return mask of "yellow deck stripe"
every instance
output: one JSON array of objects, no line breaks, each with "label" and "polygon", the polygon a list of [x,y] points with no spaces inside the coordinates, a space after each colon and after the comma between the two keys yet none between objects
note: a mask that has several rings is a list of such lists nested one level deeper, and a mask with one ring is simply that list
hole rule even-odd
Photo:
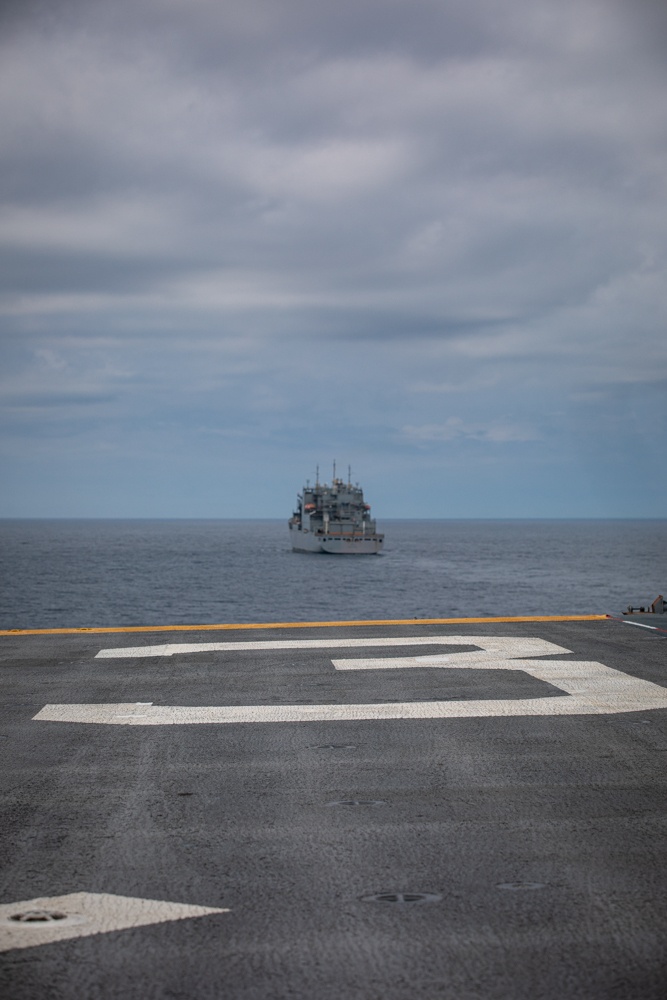
[{"label": "yellow deck stripe", "polygon": [[443,618],[390,620],[365,620],[306,622],[179,625],[111,627],[91,627],[40,629],[18,629],[0,630],[0,636],[21,635],[38,635],[121,633],[185,631],[243,630],[312,628],[441,624],[473,624],[527,622],[601,621],[609,618],[607,614],[597,615],[531,616],[497,617]]}]

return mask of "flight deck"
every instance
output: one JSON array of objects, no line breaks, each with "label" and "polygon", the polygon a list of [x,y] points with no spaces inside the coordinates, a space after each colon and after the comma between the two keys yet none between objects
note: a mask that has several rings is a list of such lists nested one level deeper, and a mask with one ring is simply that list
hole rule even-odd
[{"label": "flight deck", "polygon": [[184,1000],[413,1000],[420,997],[453,1000],[663,1000],[667,993],[667,616],[633,622],[602,616],[64,630],[0,633],[4,807],[1,822],[0,987],[8,1000],[146,998]]}]

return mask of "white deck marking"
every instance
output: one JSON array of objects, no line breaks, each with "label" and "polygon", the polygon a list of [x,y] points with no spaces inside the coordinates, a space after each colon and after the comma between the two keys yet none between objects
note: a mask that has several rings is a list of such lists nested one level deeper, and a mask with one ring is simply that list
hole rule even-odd
[{"label": "white deck marking", "polygon": [[[333,659],[332,663],[337,670],[373,670],[419,668],[484,668],[521,669],[516,665],[525,662],[521,657],[540,656],[543,652],[565,654],[572,652],[564,648],[546,644],[552,648],[545,650],[532,648],[527,644],[520,643],[509,639],[502,647],[487,643],[485,648],[476,650],[423,656],[399,657],[380,657]],[[470,644],[483,645],[480,639]],[[457,645],[464,644],[459,641]]]},{"label": "white deck marking", "polygon": [[[80,892],[60,896],[46,897],[0,905],[0,952],[37,946],[80,937],[85,937],[142,926],[231,912],[227,909],[215,908],[106,894]],[[44,921],[34,920],[23,922],[12,920],[13,915],[41,911],[64,914],[64,918]]]},{"label": "white deck marking", "polygon": [[555,661],[524,660],[479,663],[477,669],[520,669],[567,692],[565,696],[507,700],[440,701],[338,705],[232,706],[152,706],[145,715],[122,715],[133,706],[126,704],[73,704],[47,705],[34,717],[35,721],[129,725],[167,725],[369,720],[453,718],[460,717],[592,715],[643,711],[667,707],[667,688],[631,676],[592,661]]},{"label": "white deck marking", "polygon": [[652,630],[659,630],[657,626],[652,626],[637,622],[625,621],[621,622],[624,624],[632,625],[636,627],[640,627]]},{"label": "white deck marking", "polygon": [[507,656],[533,656],[568,653],[566,649],[540,638],[532,637],[454,636],[435,635],[414,637],[346,638],[200,643],[172,643],[150,646],[107,648],[99,650],[95,658],[137,658],[208,652],[221,652],[345,648],[362,647],[464,645],[479,646],[486,651]]},{"label": "white deck marking", "polygon": [[425,656],[335,659],[331,661],[337,670],[375,670],[417,668],[505,670],[520,670],[559,689],[564,696],[506,700],[434,701],[337,705],[182,706],[140,705],[146,712],[136,713],[139,703],[121,704],[48,704],[33,718],[37,721],[105,724],[110,725],[174,725],[366,720],[417,719],[512,716],[547,716],[593,714],[611,714],[667,708],[667,688],[608,667],[598,662],[529,658],[537,655],[569,654],[569,650],[539,638],[475,636],[430,636],[417,637],[305,640],[247,643],[180,644],[117,650],[102,650],[98,655],[112,656],[146,655],[146,648],[153,650],[149,655],[173,655],[174,651],[182,652],[248,649],[257,650],[343,648],[366,646],[437,645],[477,645],[477,650]]}]

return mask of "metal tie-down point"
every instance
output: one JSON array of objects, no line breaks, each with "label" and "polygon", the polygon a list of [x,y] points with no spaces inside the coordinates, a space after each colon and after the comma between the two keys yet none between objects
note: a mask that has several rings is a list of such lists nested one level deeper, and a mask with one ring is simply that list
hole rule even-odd
[{"label": "metal tie-down point", "polygon": [[374,902],[390,904],[409,905],[415,905],[438,902],[442,899],[441,895],[436,893],[418,892],[390,892],[369,895],[361,897],[361,901],[366,902]]}]

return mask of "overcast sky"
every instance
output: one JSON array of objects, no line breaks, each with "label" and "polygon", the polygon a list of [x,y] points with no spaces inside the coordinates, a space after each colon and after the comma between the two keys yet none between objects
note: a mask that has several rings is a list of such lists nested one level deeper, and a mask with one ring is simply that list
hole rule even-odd
[{"label": "overcast sky", "polygon": [[667,509],[667,197],[667,5],[657,0],[45,0],[4,0],[0,12],[0,283],[2,516],[288,517],[297,490],[318,464],[328,477],[333,459],[360,481],[377,517],[664,517]]}]

